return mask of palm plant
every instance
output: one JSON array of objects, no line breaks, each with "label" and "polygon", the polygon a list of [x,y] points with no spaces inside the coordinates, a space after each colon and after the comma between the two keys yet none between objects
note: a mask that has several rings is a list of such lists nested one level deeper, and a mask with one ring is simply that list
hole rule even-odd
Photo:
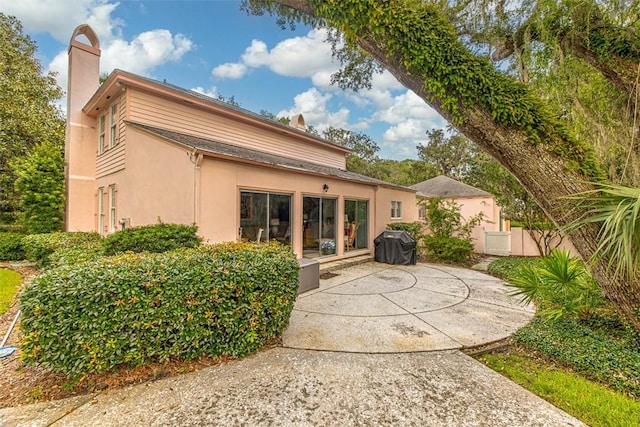
[{"label": "palm plant", "polygon": [[607,305],[597,284],[590,275],[581,260],[573,256],[567,251],[554,249],[549,256],[541,258],[538,263],[525,266],[511,278],[509,286],[513,287],[512,295],[521,297],[521,301],[525,303],[536,302],[538,306],[540,315],[550,318],[566,317],[576,315],[583,317],[588,317]]},{"label": "palm plant", "polygon": [[613,271],[615,277],[622,277],[632,280],[637,279],[640,262],[640,188],[629,187],[612,184],[598,183],[595,190],[576,195],[574,199],[579,201],[579,206],[586,207],[586,211],[580,219],[569,226],[570,230],[592,223],[601,224],[599,235],[599,243],[594,254],[594,259],[607,258],[607,267]]}]

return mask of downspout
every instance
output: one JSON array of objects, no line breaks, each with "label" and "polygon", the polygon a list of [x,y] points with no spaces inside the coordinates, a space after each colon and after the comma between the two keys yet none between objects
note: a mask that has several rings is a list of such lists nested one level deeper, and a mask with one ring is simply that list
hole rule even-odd
[{"label": "downspout", "polygon": [[198,152],[194,149],[192,152],[188,153],[190,159],[194,166],[193,191],[193,222],[200,227],[200,208],[201,202],[200,198],[201,178],[201,166],[203,158],[203,154]]}]

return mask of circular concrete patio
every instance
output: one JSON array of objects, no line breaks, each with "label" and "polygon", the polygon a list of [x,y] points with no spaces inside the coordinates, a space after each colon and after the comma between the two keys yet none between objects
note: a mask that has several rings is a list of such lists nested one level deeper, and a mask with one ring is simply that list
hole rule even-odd
[{"label": "circular concrete patio", "polygon": [[477,346],[505,338],[530,321],[534,314],[534,306],[524,306],[515,298],[508,295],[509,289],[502,281],[486,274],[468,269],[440,265],[422,264],[411,266],[396,266],[371,262],[335,271],[335,277],[321,280],[320,288],[300,295],[296,301],[288,328],[283,335],[284,346],[289,348],[368,353],[386,353],[446,350]]}]

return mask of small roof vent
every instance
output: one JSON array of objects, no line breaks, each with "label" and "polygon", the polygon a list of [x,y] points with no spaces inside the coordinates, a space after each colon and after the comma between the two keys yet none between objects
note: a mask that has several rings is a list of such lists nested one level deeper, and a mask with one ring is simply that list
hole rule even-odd
[{"label": "small roof vent", "polygon": [[304,118],[302,114],[298,114],[293,116],[290,118],[290,125],[291,127],[305,131],[307,130],[307,126],[306,126]]}]

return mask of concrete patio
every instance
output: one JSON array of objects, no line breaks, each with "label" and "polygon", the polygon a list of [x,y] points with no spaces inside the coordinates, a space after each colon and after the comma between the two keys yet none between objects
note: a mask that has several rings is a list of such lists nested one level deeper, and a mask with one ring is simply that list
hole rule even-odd
[{"label": "concrete patio", "polygon": [[477,271],[443,265],[423,264],[408,266],[397,266],[371,262],[329,272],[333,277],[321,280],[320,288],[300,295],[295,305],[290,324],[283,337],[285,347],[301,349],[371,353],[390,353],[447,350],[478,346],[506,338],[529,321],[534,315],[534,307],[521,305],[517,299],[508,295],[509,290],[501,280]]}]

